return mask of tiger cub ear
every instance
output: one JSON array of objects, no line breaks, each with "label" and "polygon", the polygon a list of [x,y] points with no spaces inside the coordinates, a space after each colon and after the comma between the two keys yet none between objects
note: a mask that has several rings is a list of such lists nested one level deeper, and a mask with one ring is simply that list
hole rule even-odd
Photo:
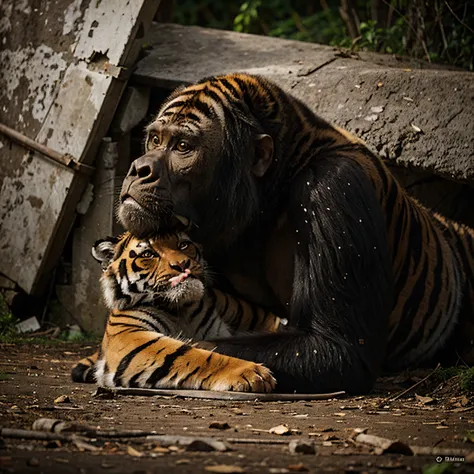
[{"label": "tiger cub ear", "polygon": [[92,247],[92,254],[95,259],[100,262],[103,270],[105,270],[110,263],[112,262],[114,257],[116,244],[118,243],[119,238],[110,237],[106,237],[108,238],[97,240]]}]

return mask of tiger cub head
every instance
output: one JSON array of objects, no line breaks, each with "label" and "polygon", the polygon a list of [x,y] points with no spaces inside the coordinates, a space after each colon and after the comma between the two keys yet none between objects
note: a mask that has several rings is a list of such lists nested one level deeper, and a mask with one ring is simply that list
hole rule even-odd
[{"label": "tiger cub head", "polygon": [[207,278],[206,267],[199,245],[190,240],[187,234],[183,232],[176,232],[168,235],[143,239],[136,238],[127,232],[117,238],[109,238],[97,241],[92,248],[93,257],[100,262],[104,271],[101,281],[104,298],[107,305],[110,309],[123,309],[135,307],[136,305],[151,303],[175,308],[187,303],[199,301],[204,295]]}]

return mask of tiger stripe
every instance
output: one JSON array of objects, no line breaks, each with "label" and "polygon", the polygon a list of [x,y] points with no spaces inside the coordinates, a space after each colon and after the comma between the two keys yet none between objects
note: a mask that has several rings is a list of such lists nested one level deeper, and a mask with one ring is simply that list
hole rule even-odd
[{"label": "tiger stripe", "polygon": [[[387,244],[391,254],[395,300],[389,320],[389,335],[386,366],[403,367],[429,361],[459,326],[474,324],[472,314],[459,321],[460,313],[466,308],[474,307],[473,279],[474,241],[473,230],[437,216],[407,194],[400,186],[381,159],[372,153],[360,139],[314,115],[305,105],[262,77],[238,73],[210,78],[176,92],[166,101],[155,119],[168,126],[174,123],[167,115],[179,99],[184,111],[198,109],[203,102],[217,112],[222,126],[222,116],[227,117],[227,123],[241,119],[242,105],[249,110],[244,120],[254,117],[261,128],[272,136],[275,148],[275,159],[287,161],[268,171],[269,182],[276,182],[283,186],[308,167],[317,169],[319,156],[335,156],[355,162],[361,167],[372,184],[385,216],[387,233]],[[213,117],[206,112],[205,118],[212,121]]]}]

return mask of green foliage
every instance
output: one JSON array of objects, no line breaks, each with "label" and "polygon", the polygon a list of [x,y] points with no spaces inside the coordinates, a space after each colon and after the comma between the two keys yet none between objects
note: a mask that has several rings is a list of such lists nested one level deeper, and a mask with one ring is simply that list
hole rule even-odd
[{"label": "green foliage", "polygon": [[[421,0],[358,0],[354,20],[358,30],[358,36],[352,39],[348,33],[348,28],[340,13],[341,2],[337,0],[328,0],[317,2],[278,0],[246,0],[242,2],[234,2],[227,0],[203,1],[185,0],[176,5],[174,21],[186,25],[199,25],[209,27],[234,30],[240,32],[266,35],[309,42],[314,42],[341,47],[349,47],[354,50],[366,50],[392,54],[412,56],[431,61],[440,61],[467,69],[473,70],[474,30],[470,25],[474,25],[474,4],[468,0],[459,2],[439,0],[428,2]],[[372,6],[381,5],[385,8],[385,15],[382,23],[373,18]]]},{"label": "green foliage", "polygon": [[13,315],[10,310],[6,302],[2,293],[0,293],[0,342],[11,337],[16,334],[16,330],[15,325],[19,321]]},{"label": "green foliage", "polygon": [[433,376],[434,381],[440,383],[445,382],[454,377],[457,377],[459,381],[459,385],[462,391],[467,392],[474,392],[474,367],[469,368],[463,367],[447,367],[445,368],[441,368],[434,373]]},{"label": "green foliage", "polygon": [[0,370],[0,381],[8,381],[12,379],[10,375],[5,372]]},{"label": "green foliage", "polygon": [[436,474],[451,473],[453,468],[453,467],[452,463],[442,462],[423,467],[423,471],[422,469],[423,474]]},{"label": "green foliage", "polygon": [[461,388],[465,391],[474,392],[474,367],[470,367],[472,368],[465,369],[460,375]]}]

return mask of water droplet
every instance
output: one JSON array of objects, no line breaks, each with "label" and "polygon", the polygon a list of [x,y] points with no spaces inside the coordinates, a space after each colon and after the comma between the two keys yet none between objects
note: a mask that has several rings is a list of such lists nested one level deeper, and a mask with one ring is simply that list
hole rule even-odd
[{"label": "water droplet", "polygon": [[334,300],[335,302],[335,298],[334,297],[331,298],[333,302]]},{"label": "water droplet", "polygon": [[308,220],[303,221],[308,224]]},{"label": "water droplet", "polygon": [[296,233],[300,232],[298,231],[300,230],[296,229]]},{"label": "water droplet", "polygon": [[307,208],[303,208],[304,212],[307,212]]},{"label": "water droplet", "polygon": [[306,184],[309,186],[310,184],[310,182],[308,180]]},{"label": "water droplet", "polygon": [[275,356],[278,356],[278,352],[277,353],[276,351]]},{"label": "water droplet", "polygon": [[349,187],[351,184],[350,182],[347,183]]},{"label": "water droplet", "polygon": [[297,242],[297,245],[300,245],[300,242]]},{"label": "water droplet", "polygon": [[318,352],[315,348],[313,351],[314,355],[315,354]]},{"label": "water droplet", "polygon": [[374,246],[374,250],[378,249],[376,248],[378,247]]},{"label": "water droplet", "polygon": [[359,222],[362,223],[362,219],[359,219]]},{"label": "water droplet", "polygon": [[298,357],[299,356],[299,352],[296,352],[296,356]]},{"label": "water droplet", "polygon": [[321,257],[321,253],[318,253],[318,257]]},{"label": "water droplet", "polygon": [[327,189],[330,190],[331,189],[328,185]]},{"label": "water droplet", "polygon": [[327,210],[330,211],[330,208],[328,206]]}]

